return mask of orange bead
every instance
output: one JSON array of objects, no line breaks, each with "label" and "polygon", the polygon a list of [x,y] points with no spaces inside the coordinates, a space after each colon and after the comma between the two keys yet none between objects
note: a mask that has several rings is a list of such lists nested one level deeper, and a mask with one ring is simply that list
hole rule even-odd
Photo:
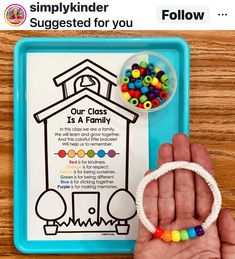
[{"label": "orange bead", "polygon": [[172,231],[166,230],[165,230],[163,234],[162,239],[167,242],[170,242],[172,237],[171,232]]},{"label": "orange bead", "polygon": [[159,82],[155,85],[155,88],[160,89],[162,88],[162,84],[163,83]]}]

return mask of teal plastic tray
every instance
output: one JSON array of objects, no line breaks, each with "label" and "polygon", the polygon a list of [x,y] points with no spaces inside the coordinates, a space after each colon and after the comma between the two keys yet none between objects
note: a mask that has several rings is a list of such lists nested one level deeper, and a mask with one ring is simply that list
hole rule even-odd
[{"label": "teal plastic tray", "polygon": [[135,245],[135,240],[107,240],[103,241],[91,240],[76,241],[72,240],[60,241],[29,241],[27,238],[27,195],[31,195],[27,191],[27,151],[26,134],[27,130],[26,115],[26,74],[27,62],[26,57],[27,53],[34,52],[86,53],[134,53],[142,51],[156,51],[168,58],[175,67],[178,80],[178,85],[177,90],[173,99],[165,108],[157,112],[149,113],[149,164],[151,169],[156,168],[157,151],[160,145],[165,142],[171,142],[172,136],[177,133],[182,132],[189,135],[189,113],[190,51],[188,45],[182,38],[170,38],[26,38],[18,42],[15,47],[14,56],[14,242],[17,249],[24,253],[32,253],[36,254],[41,253],[47,254],[72,253],[132,253]]}]

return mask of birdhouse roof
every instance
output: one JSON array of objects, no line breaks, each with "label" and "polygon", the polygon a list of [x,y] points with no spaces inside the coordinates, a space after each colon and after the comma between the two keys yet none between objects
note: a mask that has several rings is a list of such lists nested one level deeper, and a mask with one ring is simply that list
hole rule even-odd
[{"label": "birdhouse roof", "polygon": [[86,59],[81,62],[67,70],[57,76],[53,78],[53,80],[56,86],[59,86],[86,70],[89,70],[93,72],[113,85],[117,86],[116,85],[117,76],[108,70],[104,68],[96,63],[88,59]]},{"label": "birdhouse roof", "polygon": [[88,98],[99,104],[105,108],[111,111],[124,119],[129,121],[133,123],[137,120],[138,116],[139,115],[130,110],[113,101],[107,99],[99,94],[98,94],[90,89],[86,88],[85,88],[81,90],[72,95],[67,98],[57,102],[50,106],[34,114],[34,117],[38,123],[50,118],[77,102],[78,102],[85,98]]}]

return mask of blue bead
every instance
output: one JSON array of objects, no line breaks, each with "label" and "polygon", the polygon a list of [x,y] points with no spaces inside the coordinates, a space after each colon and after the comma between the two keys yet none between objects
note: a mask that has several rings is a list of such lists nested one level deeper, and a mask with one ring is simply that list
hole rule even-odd
[{"label": "blue bead", "polygon": [[132,74],[132,70],[131,69],[127,69],[125,72],[125,76],[130,77]]},{"label": "blue bead", "polygon": [[197,236],[201,236],[204,235],[205,232],[201,225],[195,227],[194,228],[196,232]]},{"label": "blue bead", "polygon": [[133,83],[129,83],[128,85],[128,89],[135,89],[135,84]]},{"label": "blue bead", "polygon": [[161,106],[164,102],[164,100],[163,100],[159,97],[156,98],[159,100]]},{"label": "blue bead", "polygon": [[153,70],[152,70],[150,75],[152,76],[150,77],[156,77],[157,75],[157,73]]},{"label": "blue bead", "polygon": [[153,63],[149,63],[148,65],[148,69],[153,70],[155,66],[154,65]]},{"label": "blue bead", "polygon": [[192,227],[188,229],[187,230],[189,237],[190,238],[196,238],[197,236],[197,234],[194,228]]},{"label": "blue bead", "polygon": [[135,81],[135,87],[137,88],[141,88],[143,86],[142,81],[143,80],[139,80],[139,79]]},{"label": "blue bead", "polygon": [[145,94],[149,92],[149,90],[147,86],[144,86],[140,89],[142,94]]},{"label": "blue bead", "polygon": [[99,150],[97,154],[99,156],[97,157],[103,158],[105,155],[106,154],[104,150]]}]

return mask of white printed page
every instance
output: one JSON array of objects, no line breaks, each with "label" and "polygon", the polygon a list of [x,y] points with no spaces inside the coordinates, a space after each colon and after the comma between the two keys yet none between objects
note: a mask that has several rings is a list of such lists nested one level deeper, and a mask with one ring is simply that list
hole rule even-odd
[{"label": "white printed page", "polygon": [[137,184],[148,169],[148,121],[147,114],[138,114],[134,111],[129,109],[121,99],[116,85],[119,72],[122,65],[131,54],[116,54],[58,53],[30,53],[27,57],[27,171],[28,197],[27,202],[28,228],[28,240],[132,240],[136,238],[137,226],[137,219],[134,200]]}]

